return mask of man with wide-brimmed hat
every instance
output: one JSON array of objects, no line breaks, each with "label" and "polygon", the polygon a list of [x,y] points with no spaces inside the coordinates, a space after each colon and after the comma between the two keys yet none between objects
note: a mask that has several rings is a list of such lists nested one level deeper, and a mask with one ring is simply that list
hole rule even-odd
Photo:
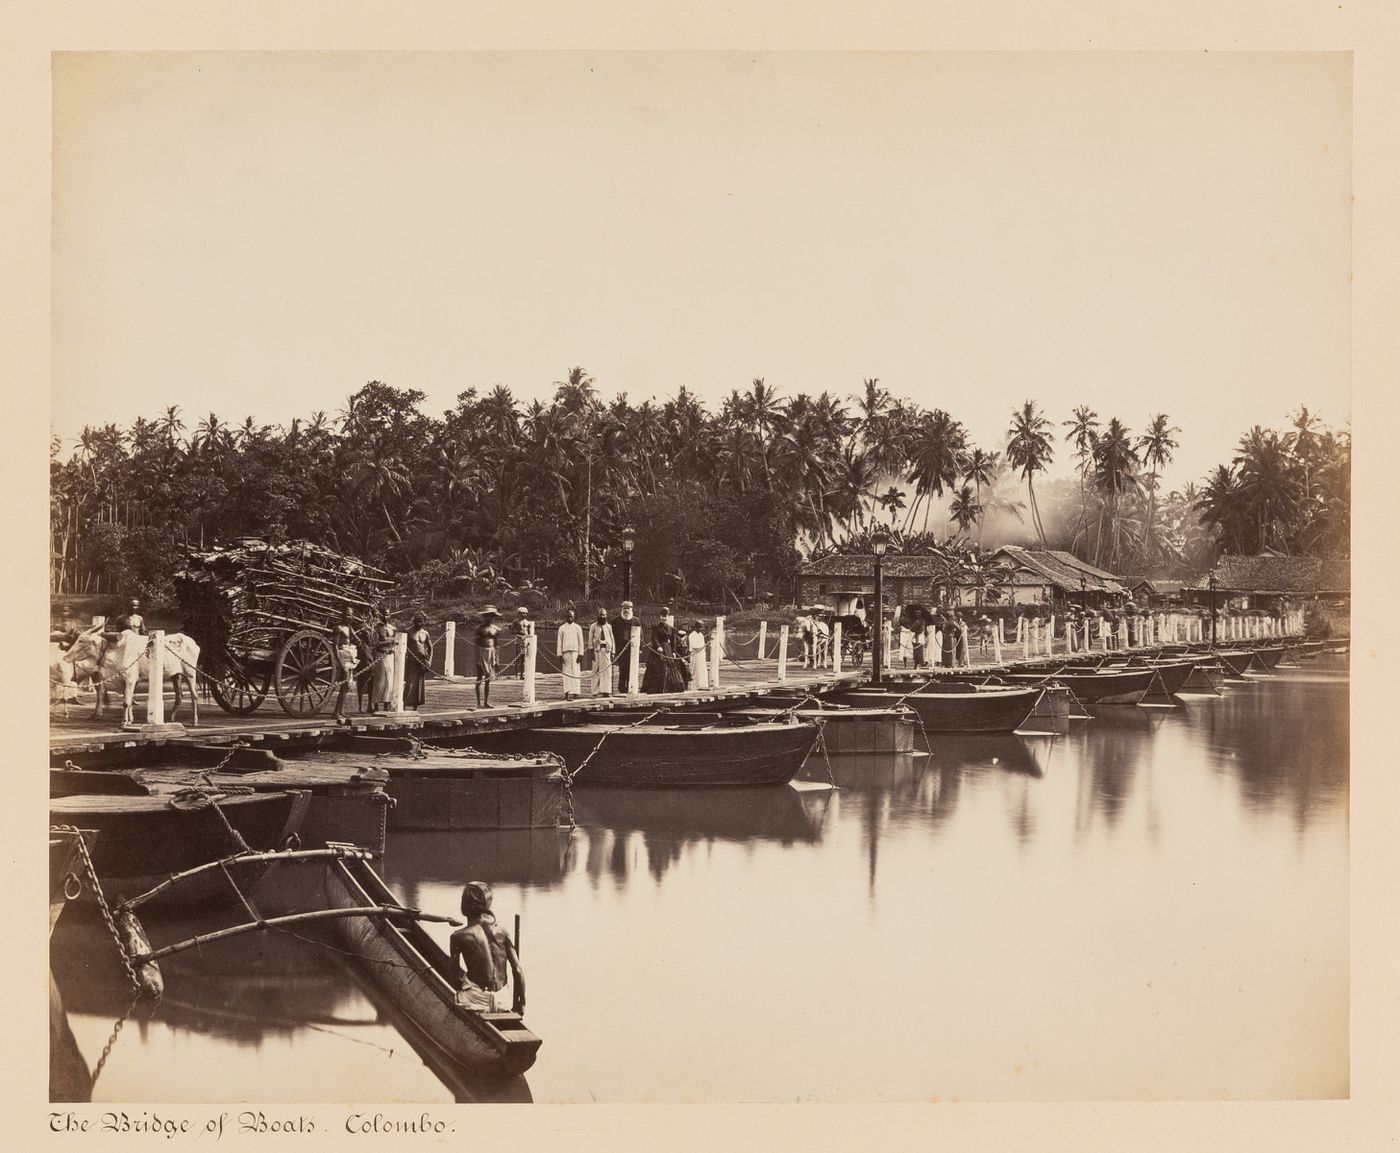
[{"label": "man with wide-brimmed hat", "polygon": [[497,673],[497,639],[500,631],[497,621],[499,613],[494,605],[488,604],[479,611],[479,623],[475,632],[476,656],[476,674],[475,687],[477,707],[490,707],[490,686]]}]

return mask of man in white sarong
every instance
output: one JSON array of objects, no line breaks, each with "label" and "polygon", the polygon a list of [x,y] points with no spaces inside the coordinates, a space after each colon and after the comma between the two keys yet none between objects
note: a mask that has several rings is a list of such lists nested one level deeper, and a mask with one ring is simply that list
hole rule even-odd
[{"label": "man in white sarong", "polygon": [[615,641],[613,629],[608,619],[606,609],[599,608],[595,622],[589,626],[588,647],[593,657],[592,693],[596,696],[612,696],[612,677],[615,648]]},{"label": "man in white sarong", "polygon": [[559,626],[556,642],[556,655],[560,660],[565,701],[578,697],[581,691],[580,676],[580,662],[584,644],[584,639],[581,626],[577,624],[575,610],[569,609],[566,614],[566,621]]},{"label": "man in white sarong", "polygon": [[709,677],[705,638],[702,623],[696,620],[687,636],[687,647],[691,676],[691,689],[709,689]]}]

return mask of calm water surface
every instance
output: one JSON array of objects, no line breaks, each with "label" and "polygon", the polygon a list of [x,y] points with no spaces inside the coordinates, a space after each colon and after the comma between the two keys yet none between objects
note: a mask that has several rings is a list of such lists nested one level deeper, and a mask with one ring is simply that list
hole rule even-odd
[{"label": "calm water surface", "polygon": [[[934,738],[933,755],[833,759],[834,791],[819,757],[796,788],[706,794],[600,790],[577,793],[577,832],[395,834],[383,872],[409,905],[454,914],[463,880],[490,879],[502,925],[522,914],[522,957],[529,979],[528,1023],[545,1041],[535,1068],[505,1096],[551,1102],[1330,1097],[1348,1093],[1348,683],[1344,664],[1323,660],[1162,710],[1107,705],[1060,737]],[[127,1022],[98,1080],[95,1100],[448,1101],[483,1095],[431,1071],[332,954],[285,935],[212,948],[166,969],[167,997],[152,1015]],[[89,1067],[96,1062],[121,1007],[120,984],[93,981],[104,941],[61,925],[55,968],[75,1040]]]}]

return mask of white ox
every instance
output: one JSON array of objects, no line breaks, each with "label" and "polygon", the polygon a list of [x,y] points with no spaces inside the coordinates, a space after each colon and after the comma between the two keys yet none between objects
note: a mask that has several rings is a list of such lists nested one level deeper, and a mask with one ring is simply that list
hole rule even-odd
[{"label": "white ox", "polygon": [[[103,638],[99,628],[82,633],[61,659],[60,664],[67,667],[61,674],[72,681],[92,677],[97,685],[96,717],[100,717],[106,701],[107,690],[112,686],[119,686],[123,695],[123,725],[133,722],[133,697],[140,681],[148,681],[151,638],[131,630],[125,631],[103,651]],[[182,685],[188,688],[193,712],[192,724],[198,726],[197,669],[200,648],[190,636],[173,632],[164,637],[163,670],[164,678],[174,682],[175,700],[168,719],[173,720],[182,702]]]}]

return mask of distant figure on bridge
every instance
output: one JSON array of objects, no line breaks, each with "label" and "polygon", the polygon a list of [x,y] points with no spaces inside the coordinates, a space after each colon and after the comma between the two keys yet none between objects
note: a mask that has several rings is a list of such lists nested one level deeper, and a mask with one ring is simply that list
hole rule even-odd
[{"label": "distant figure on bridge", "polygon": [[356,680],[355,671],[359,661],[359,653],[350,609],[347,605],[342,611],[341,616],[333,631],[333,644],[336,655],[336,667],[338,694],[334,715],[337,722],[345,723],[349,719],[345,715],[345,705],[350,687]]},{"label": "distant figure on bridge", "polygon": [[125,611],[105,619],[102,628],[102,648],[98,658],[99,664],[109,648],[118,641],[122,633],[129,630],[134,631],[142,635],[147,635],[144,619],[140,611],[140,600],[132,596],[127,602]]},{"label": "distant figure on bridge", "polygon": [[475,693],[478,708],[491,706],[489,699],[491,685],[497,674],[497,641],[500,630],[497,621],[500,615],[494,605],[488,604],[479,612],[479,623],[475,633],[476,655],[476,668]]},{"label": "distant figure on bridge", "polygon": [[706,641],[702,622],[694,621],[687,637],[687,645],[691,683],[690,687],[696,689],[709,689],[709,675],[706,657]]},{"label": "distant figure on bridge", "polygon": [[426,618],[423,612],[414,612],[407,641],[404,686],[404,708],[418,710],[425,701],[425,681],[432,671],[434,645],[426,626]]},{"label": "distant figure on bridge", "polygon": [[461,912],[467,919],[467,925],[453,932],[450,939],[451,970],[457,983],[456,1003],[470,1010],[481,1012],[498,1011],[497,994],[504,988],[508,969],[513,982],[512,1010],[522,1015],[525,1007],[525,978],[514,946],[507,934],[498,927],[491,909],[493,895],[490,885],[481,881],[472,881],[465,886],[461,900]]},{"label": "distant figure on bridge", "polygon": [[632,628],[638,623],[633,614],[633,601],[626,600],[621,603],[619,616],[612,621],[615,656],[618,663],[618,694],[626,694],[630,689]]},{"label": "distant figure on bridge", "polygon": [[643,678],[642,691],[649,694],[679,692],[685,689],[685,677],[682,671],[683,666],[676,656],[677,631],[674,625],[674,618],[668,606],[662,608],[662,618],[652,627],[646,653],[646,670]]},{"label": "distant figure on bridge", "polygon": [[378,610],[376,622],[371,631],[374,666],[373,680],[371,686],[369,712],[391,710],[394,678],[395,642],[396,631],[385,610]]},{"label": "distant figure on bridge", "polygon": [[517,616],[510,626],[510,631],[518,646],[512,665],[512,674],[518,679],[524,680],[524,666],[527,638],[535,633],[535,623],[529,617],[529,608],[522,604],[517,611]]},{"label": "distant figure on bridge", "polygon": [[606,609],[599,608],[595,622],[589,627],[588,647],[594,663],[592,691],[594,696],[612,696],[612,673],[614,661],[615,643],[613,628],[608,619]]},{"label": "distant figure on bridge", "polygon": [[566,621],[559,626],[556,639],[556,655],[560,661],[565,701],[579,697],[581,689],[580,663],[584,645],[584,639],[581,626],[577,624],[575,611],[571,608],[566,611]]}]

